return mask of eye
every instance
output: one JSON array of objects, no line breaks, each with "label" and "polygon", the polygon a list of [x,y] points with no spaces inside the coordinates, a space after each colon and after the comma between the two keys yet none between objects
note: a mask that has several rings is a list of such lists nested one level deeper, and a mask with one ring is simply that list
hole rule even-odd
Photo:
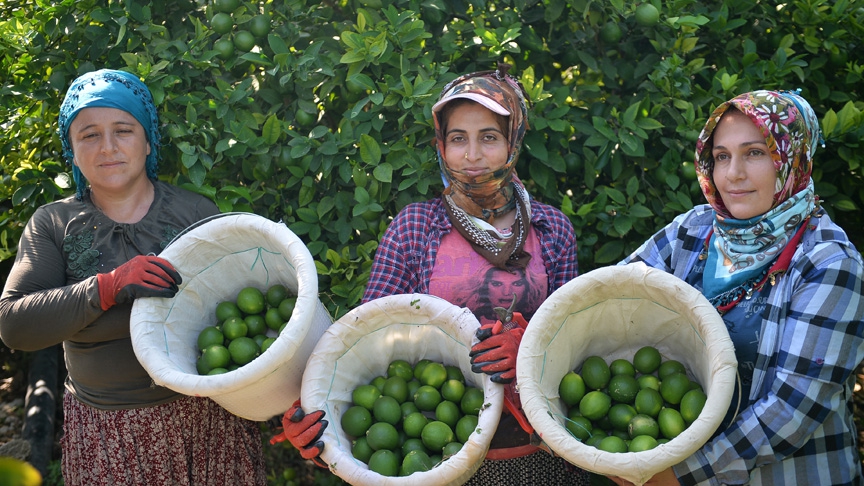
[{"label": "eye", "polygon": [[759,149],[751,149],[748,153],[748,155],[752,157],[756,157],[764,155],[765,153],[763,150]]},{"label": "eye", "polygon": [[715,162],[722,161],[724,161],[728,159],[728,154],[724,153],[718,153],[713,155]]}]

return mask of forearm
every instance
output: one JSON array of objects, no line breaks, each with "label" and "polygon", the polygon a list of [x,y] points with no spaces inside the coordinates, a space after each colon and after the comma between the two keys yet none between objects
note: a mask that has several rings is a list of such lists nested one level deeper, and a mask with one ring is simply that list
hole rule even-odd
[{"label": "forearm", "polygon": [[72,285],[39,291],[27,294],[17,294],[13,292],[6,292],[0,300],[0,337],[9,348],[26,351],[39,350],[67,340],[87,326],[104,313],[99,306],[98,289],[95,276]]}]

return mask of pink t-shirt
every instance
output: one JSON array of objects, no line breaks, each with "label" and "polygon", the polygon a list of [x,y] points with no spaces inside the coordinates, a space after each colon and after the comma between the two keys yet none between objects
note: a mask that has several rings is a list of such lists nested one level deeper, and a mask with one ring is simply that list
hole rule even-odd
[{"label": "pink t-shirt", "polygon": [[456,231],[450,231],[441,241],[429,285],[429,293],[440,297],[456,305],[470,309],[482,324],[493,323],[498,319],[493,307],[509,308],[516,294],[516,305],[513,310],[522,313],[527,321],[547,297],[548,280],[536,232],[530,228],[523,249],[532,256],[525,271],[516,270],[512,273],[494,267],[473,249],[469,243]]}]

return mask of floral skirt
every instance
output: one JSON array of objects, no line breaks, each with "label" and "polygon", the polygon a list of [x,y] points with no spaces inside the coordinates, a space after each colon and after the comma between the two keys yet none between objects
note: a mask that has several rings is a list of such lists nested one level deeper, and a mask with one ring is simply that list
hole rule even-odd
[{"label": "floral skirt", "polygon": [[196,485],[266,485],[266,476],[260,431],[257,423],[233,415],[208,398],[185,397],[169,403],[145,408],[114,410],[100,410],[84,404],[66,392],[63,405],[64,419],[62,444],[62,469],[65,486],[136,485],[158,486],[163,485],[191,486]]}]

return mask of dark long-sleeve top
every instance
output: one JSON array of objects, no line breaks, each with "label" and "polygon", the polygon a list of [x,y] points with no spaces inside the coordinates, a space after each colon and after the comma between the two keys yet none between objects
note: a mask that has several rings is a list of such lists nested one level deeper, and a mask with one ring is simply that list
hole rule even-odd
[{"label": "dark long-sleeve top", "polygon": [[116,223],[95,207],[86,194],[81,202],[72,197],[44,205],[36,210],[22,234],[15,262],[0,298],[0,337],[9,348],[33,352],[62,342],[67,370],[66,389],[84,403],[102,409],[136,408],[168,402],[179,397],[175,392],[155,385],[134,355],[130,335],[131,304],[118,304],[106,311],[101,310],[96,274],[109,272],[137,255],[159,254],[167,243],[181,231],[199,220],[218,213],[216,205],[207,198],[162,182],[155,182],[155,195],[149,211],[141,221],[133,224]]}]

